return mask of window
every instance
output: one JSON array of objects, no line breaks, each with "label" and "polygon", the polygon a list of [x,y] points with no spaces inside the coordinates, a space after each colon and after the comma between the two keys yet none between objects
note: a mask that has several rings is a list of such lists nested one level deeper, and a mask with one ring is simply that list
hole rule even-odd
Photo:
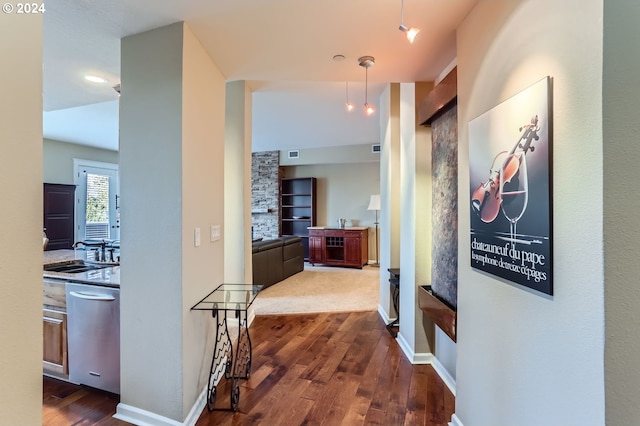
[{"label": "window", "polygon": [[92,161],[74,159],[74,172],[76,187],[76,240],[104,239],[117,241],[120,237],[120,217],[118,170],[118,164],[92,162]]}]

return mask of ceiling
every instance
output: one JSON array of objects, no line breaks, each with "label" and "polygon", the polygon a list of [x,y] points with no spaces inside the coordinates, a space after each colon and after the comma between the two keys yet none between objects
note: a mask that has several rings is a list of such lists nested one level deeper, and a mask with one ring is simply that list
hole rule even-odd
[{"label": "ceiling", "polygon": [[[478,0],[406,0],[404,6],[404,24],[422,29],[414,43],[410,44],[398,29],[401,18],[401,0],[109,0],[47,0],[44,18],[44,137],[114,150],[118,148],[118,93],[111,87],[120,83],[120,38],[180,21],[186,22],[228,81],[246,80],[253,92],[253,151],[375,143],[379,141],[379,123],[375,116],[367,118],[362,111],[365,97],[365,69],[358,65],[358,57],[366,55],[375,56],[375,66],[368,69],[368,101],[377,106],[379,94],[389,82],[433,81],[455,58],[455,29]],[[106,84],[91,83],[83,79],[86,74],[98,75],[108,80]],[[344,108],[348,81],[349,98],[357,107],[348,114]],[[332,58],[339,54],[345,57],[341,62]]]}]

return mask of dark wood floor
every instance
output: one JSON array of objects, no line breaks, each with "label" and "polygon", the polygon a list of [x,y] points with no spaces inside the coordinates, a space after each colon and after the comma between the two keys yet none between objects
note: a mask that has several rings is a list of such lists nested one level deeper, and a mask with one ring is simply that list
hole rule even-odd
[{"label": "dark wood floor", "polygon": [[[258,316],[251,327],[253,358],[251,377],[241,384],[239,409],[236,413],[223,411],[209,412],[205,409],[197,422],[197,426],[218,425],[428,425],[446,425],[454,412],[454,397],[429,365],[411,365],[385,327],[377,312],[270,316]],[[43,401],[43,425],[123,425],[127,424],[111,418],[117,403],[117,396],[45,378]],[[220,384],[218,403],[222,403],[223,395],[228,392],[227,383]]]},{"label": "dark wood floor", "polygon": [[52,378],[43,377],[43,425],[50,426],[95,425],[106,426],[127,425],[129,424],[112,418],[119,400],[118,395],[100,391],[92,388],[75,385]]}]

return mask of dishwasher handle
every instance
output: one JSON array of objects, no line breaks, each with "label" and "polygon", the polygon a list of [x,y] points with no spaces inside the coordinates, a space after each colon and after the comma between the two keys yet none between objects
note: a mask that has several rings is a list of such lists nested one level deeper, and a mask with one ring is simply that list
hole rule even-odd
[{"label": "dishwasher handle", "polygon": [[99,301],[114,301],[115,297],[113,296],[104,294],[88,293],[73,291],[69,291],[69,295],[82,299],[94,300]]}]

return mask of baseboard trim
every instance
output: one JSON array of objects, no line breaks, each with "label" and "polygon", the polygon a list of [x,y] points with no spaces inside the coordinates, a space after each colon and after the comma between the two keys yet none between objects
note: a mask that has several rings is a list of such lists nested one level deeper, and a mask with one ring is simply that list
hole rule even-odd
[{"label": "baseboard trim", "polygon": [[[121,403],[117,404],[117,410],[113,417],[117,419],[131,423],[140,426],[195,426],[201,414],[205,408],[207,403],[207,389],[206,385],[194,403],[189,413],[183,422],[179,422],[142,409]],[[226,358],[222,359],[213,377],[219,376],[218,383],[213,383],[214,385],[218,384],[223,375],[223,369],[226,365]]]},{"label": "baseboard trim", "polygon": [[436,357],[433,357],[432,365],[434,369],[455,397],[456,395],[456,382],[455,380],[446,369],[440,362]]},{"label": "baseboard trim", "polygon": [[413,351],[410,345],[404,337],[403,334],[399,332],[396,338],[396,340],[405,355],[412,364],[432,364],[433,354],[429,353],[417,353]]},{"label": "baseboard trim", "polygon": [[456,415],[455,412],[452,416],[451,422],[448,423],[449,426],[464,426],[463,424]]},{"label": "baseboard trim", "polygon": [[398,333],[396,340],[405,355],[412,364],[430,364],[455,397],[456,395],[456,384],[455,380],[446,369],[432,353],[415,353],[407,341],[401,333]]},{"label": "baseboard trim", "polygon": [[388,315],[388,314],[381,305],[378,305],[378,309],[377,309],[380,316],[385,324],[388,324],[397,319],[398,318],[390,318]]},{"label": "baseboard trim", "polygon": [[117,419],[141,426],[195,426],[206,405],[207,397],[207,390],[205,387],[195,402],[186,418],[183,422],[179,422],[154,413],[121,403],[117,404],[117,411],[113,417]]},{"label": "baseboard trim", "polygon": [[185,426],[195,426],[200,416],[204,410],[206,406],[207,400],[207,388],[205,387],[200,394],[196,400],[185,420],[184,423]]},{"label": "baseboard trim", "polygon": [[429,353],[414,353],[413,358],[413,364],[432,364],[434,358],[433,354]]},{"label": "baseboard trim", "polygon": [[163,416],[125,404],[119,403],[117,406],[116,412],[113,417],[120,420],[140,426],[184,426],[185,424]]}]

